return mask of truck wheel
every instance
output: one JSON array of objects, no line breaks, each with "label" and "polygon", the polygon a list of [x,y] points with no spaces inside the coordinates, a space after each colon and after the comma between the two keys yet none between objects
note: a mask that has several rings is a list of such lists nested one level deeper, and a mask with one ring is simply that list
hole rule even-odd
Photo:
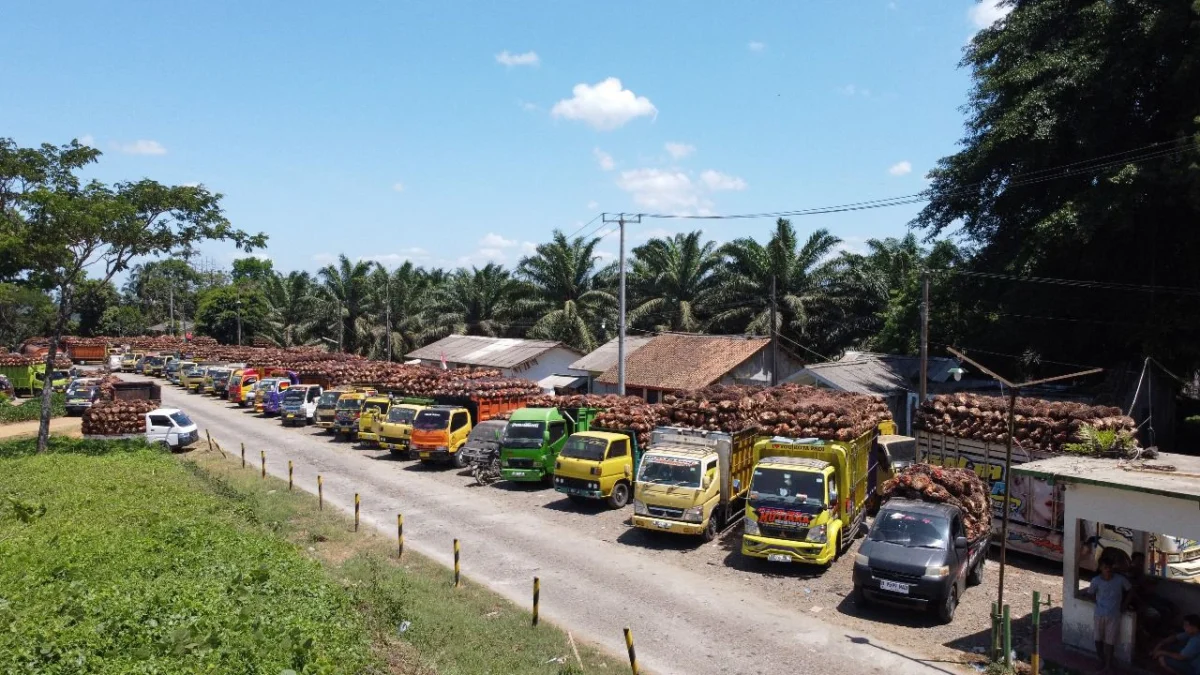
[{"label": "truck wheel", "polygon": [[452,457],[452,462],[454,466],[459,469],[465,468],[468,463],[466,458],[464,454],[459,450],[454,453]]},{"label": "truck wheel", "polygon": [[968,585],[973,586],[979,585],[983,583],[986,560],[986,556],[981,553],[979,562],[972,568],[968,575],[967,580]]},{"label": "truck wheel", "polygon": [[844,543],[843,530],[839,529],[837,536],[835,553],[833,561],[837,561],[841,556],[844,550]]},{"label": "truck wheel", "polygon": [[862,586],[854,586],[854,597],[856,605],[859,609],[865,609],[871,607],[872,603],[870,599]]},{"label": "truck wheel", "polygon": [[704,542],[710,542],[716,539],[718,532],[717,518],[715,513],[711,514],[707,525],[703,531],[702,535]]},{"label": "truck wheel", "polygon": [[955,582],[943,602],[938,605],[937,610],[937,616],[940,622],[944,624],[948,624],[952,622],[954,618],[958,602],[958,586]]},{"label": "truck wheel", "polygon": [[607,501],[609,506],[614,509],[620,509],[627,505],[630,497],[629,485],[623,482],[618,482],[614,486],[610,495]]}]

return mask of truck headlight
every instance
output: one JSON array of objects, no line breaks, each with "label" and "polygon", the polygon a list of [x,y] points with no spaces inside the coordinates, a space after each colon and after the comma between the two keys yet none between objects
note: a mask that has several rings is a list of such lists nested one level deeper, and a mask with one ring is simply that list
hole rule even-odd
[{"label": "truck headlight", "polygon": [[702,522],[704,517],[704,508],[702,505],[689,508],[684,511],[682,515],[682,520],[690,522]]},{"label": "truck headlight", "polygon": [[757,521],[751,520],[748,517],[744,522],[744,534],[751,535],[760,535],[760,529]]},{"label": "truck headlight", "polygon": [[501,462],[501,466],[504,467],[508,467],[510,462],[506,459],[502,459]]},{"label": "truck headlight", "polygon": [[870,560],[868,555],[857,553],[855,555],[854,564],[857,566],[869,567]]},{"label": "truck headlight", "polygon": [[925,576],[927,577],[942,578],[948,576],[950,571],[949,566],[928,566],[925,570]]},{"label": "truck headlight", "polygon": [[824,544],[827,540],[827,525],[820,525],[809,529],[806,538],[806,542]]},{"label": "truck headlight", "polygon": [[449,450],[447,446],[435,446],[435,451],[441,452],[445,452]]},{"label": "truck headlight", "polygon": [[644,502],[635,499],[633,503],[634,509],[634,513],[637,515],[649,515],[648,510]]}]

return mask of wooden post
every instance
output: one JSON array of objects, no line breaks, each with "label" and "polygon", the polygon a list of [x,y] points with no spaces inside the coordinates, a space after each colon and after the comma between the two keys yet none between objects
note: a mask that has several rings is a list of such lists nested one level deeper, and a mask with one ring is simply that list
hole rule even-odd
[{"label": "wooden post", "polygon": [[398,560],[402,558],[404,546],[404,536],[403,531],[404,523],[402,514],[397,514],[397,525],[398,547]]},{"label": "wooden post", "polygon": [[454,575],[454,587],[456,588],[460,587],[460,543],[457,538],[453,540]]},{"label": "wooden post", "polygon": [[629,627],[624,628],[624,635],[631,667],[633,675],[639,675],[639,668],[637,662],[634,644],[631,631]]},{"label": "wooden post", "polygon": [[533,603],[532,624],[535,628],[538,624],[539,618],[540,582],[539,577],[534,577],[533,584]]},{"label": "wooden post", "polygon": [[323,511],[323,477],[320,475],[317,476],[318,491],[319,507],[319,511]]},{"label": "wooden post", "polygon": [[245,456],[245,446],[243,441],[240,445],[241,445],[241,463],[243,469],[246,465]]},{"label": "wooden post", "polygon": [[289,486],[289,491],[293,491],[293,474],[294,470],[293,461],[289,459],[288,464]]},{"label": "wooden post", "polygon": [[213,449],[212,441],[210,433],[207,428],[205,432],[206,434],[206,438],[208,447],[208,451],[211,452]]},{"label": "wooden post", "polygon": [[359,528],[360,514],[360,497],[359,493],[355,493],[354,500],[354,532],[358,532]]},{"label": "wooden post", "polygon": [[260,451],[261,465],[261,478],[265,479],[266,477],[265,451]]}]

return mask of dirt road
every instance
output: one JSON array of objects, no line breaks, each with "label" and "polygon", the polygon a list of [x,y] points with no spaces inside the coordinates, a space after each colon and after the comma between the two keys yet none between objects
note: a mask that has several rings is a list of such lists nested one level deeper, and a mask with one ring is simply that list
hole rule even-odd
[{"label": "dirt road", "polygon": [[361,493],[363,521],[394,534],[396,513],[404,513],[406,545],[449,565],[454,537],[462,540],[462,573],[523,605],[528,604],[531,579],[541,577],[542,614],[593,643],[623,652],[622,627],[631,626],[642,666],[653,673],[723,674],[772,672],[837,674],[959,672],[956,666],[928,662],[862,632],[827,623],[781,597],[759,594],[739,575],[709,575],[663,560],[656,552],[623,542],[627,535],[623,526],[602,538],[550,519],[535,501],[515,502],[494,489],[448,484],[444,479],[453,469],[428,470],[413,462],[394,461],[384,453],[359,450],[310,429],[283,429],[275,419],[265,420],[218,400],[183,393],[175,387],[163,386],[164,405],[180,407],[230,449],[245,441],[248,459],[257,466],[259,450],[266,450],[269,473],[286,479],[288,459],[294,461],[296,485],[315,492],[317,473],[323,476],[327,503],[352,511],[353,493]]},{"label": "dirt road", "polygon": [[[37,420],[21,422],[0,425],[0,440],[4,440],[36,436],[39,424]],[[74,437],[81,437],[81,418],[76,417],[51,418],[50,427],[51,435],[62,435]]]}]

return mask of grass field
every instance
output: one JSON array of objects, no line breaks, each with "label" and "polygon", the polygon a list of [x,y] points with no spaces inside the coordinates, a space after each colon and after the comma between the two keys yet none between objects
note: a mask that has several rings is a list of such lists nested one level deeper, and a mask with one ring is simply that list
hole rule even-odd
[{"label": "grass field", "polygon": [[468,582],[453,590],[449,570],[407,551],[402,565],[395,560],[394,541],[368,532],[353,533],[350,522],[332,511],[319,512],[311,495],[287,492],[286,485],[201,450],[177,458],[142,446],[56,439],[53,453],[34,457],[30,441],[0,444],[0,664],[16,664],[15,672],[66,673],[199,672],[326,673],[529,673],[620,672],[629,666],[584,644],[573,645],[566,634],[548,623],[531,629],[528,611]]},{"label": "grass field", "polygon": [[[0,405],[0,424],[35,420],[39,419],[41,401],[40,396],[38,398],[25,400],[19,405],[12,405],[10,401],[0,396]],[[51,413],[52,417],[61,417],[66,414],[65,405],[65,395],[56,393],[52,395]]]}]

